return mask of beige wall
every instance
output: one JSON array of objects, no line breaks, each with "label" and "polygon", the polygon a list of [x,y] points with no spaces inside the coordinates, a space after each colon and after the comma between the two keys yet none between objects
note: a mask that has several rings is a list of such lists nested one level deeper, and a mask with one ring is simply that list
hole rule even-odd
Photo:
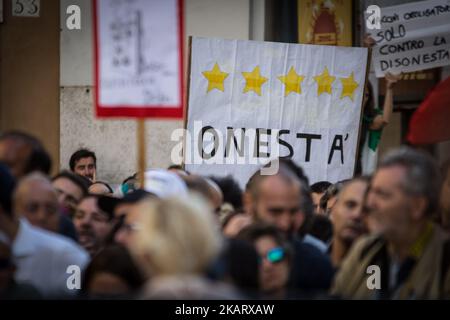
[{"label": "beige wall", "polygon": [[59,161],[59,27],[59,0],[54,0],[41,1],[40,17],[33,18],[27,17],[11,17],[11,1],[3,1],[4,22],[0,24],[0,131],[12,129],[20,129],[35,135],[41,139],[50,153],[54,162],[54,172],[57,168]]}]

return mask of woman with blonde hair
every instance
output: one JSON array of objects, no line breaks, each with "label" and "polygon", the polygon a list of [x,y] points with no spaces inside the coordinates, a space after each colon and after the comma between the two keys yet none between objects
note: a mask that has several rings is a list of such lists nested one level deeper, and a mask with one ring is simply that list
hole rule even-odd
[{"label": "woman with blonde hair", "polygon": [[222,241],[219,229],[210,209],[201,199],[194,196],[187,198],[172,198],[147,200],[136,206],[127,218],[127,222],[132,233],[130,237],[129,248],[142,270],[149,279],[144,289],[143,298],[154,299],[224,299],[237,297],[234,290],[226,285],[212,282],[206,279],[205,274],[217,257],[222,247]]}]

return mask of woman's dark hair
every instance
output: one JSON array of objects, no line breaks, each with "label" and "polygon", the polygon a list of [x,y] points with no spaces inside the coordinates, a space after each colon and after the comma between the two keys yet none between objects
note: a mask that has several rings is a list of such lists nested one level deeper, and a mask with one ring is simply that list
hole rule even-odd
[{"label": "woman's dark hair", "polygon": [[255,297],[255,296],[259,290],[259,281],[258,277],[259,263],[259,256],[254,246],[246,241],[235,239],[229,239],[223,256],[225,263],[225,273],[231,281],[234,286],[235,286],[248,297]]},{"label": "woman's dark hair", "polygon": [[324,193],[332,183],[328,181],[320,181],[311,185],[311,193]]},{"label": "woman's dark hair", "polygon": [[363,107],[364,116],[370,117],[374,117],[376,115],[375,108],[375,104],[374,93],[373,88],[370,82],[371,81],[367,81],[368,97],[368,98],[365,105]]},{"label": "woman's dark hair", "polygon": [[130,294],[136,293],[141,287],[145,281],[145,279],[133,260],[126,248],[120,245],[114,245],[106,246],[95,256],[93,258],[85,270],[82,282],[81,293],[85,295],[89,295],[89,285],[96,275],[100,273],[109,273],[118,277],[127,283],[131,290]]},{"label": "woman's dark hair", "polygon": [[240,210],[242,207],[242,190],[236,180],[230,175],[224,177],[220,177],[212,176],[208,177],[212,180],[218,185],[222,192],[224,197],[223,202],[225,203],[229,203],[233,206],[235,210]]},{"label": "woman's dark hair", "polygon": [[360,175],[362,172],[362,164],[361,160],[363,147],[366,140],[367,134],[371,124],[373,120],[376,115],[374,95],[373,88],[369,80],[366,83],[366,87],[368,91],[368,98],[362,110],[363,114],[362,124],[361,127],[358,144],[358,153],[355,165],[355,175]]}]

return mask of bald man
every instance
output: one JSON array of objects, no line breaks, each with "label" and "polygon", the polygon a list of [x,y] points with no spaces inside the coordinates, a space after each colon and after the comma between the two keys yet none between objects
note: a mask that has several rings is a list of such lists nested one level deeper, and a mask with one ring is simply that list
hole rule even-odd
[{"label": "bald man", "polygon": [[36,172],[21,179],[13,195],[13,202],[14,212],[19,215],[23,216],[34,226],[39,227],[54,232],[58,232],[59,224],[59,218],[57,194],[50,181],[43,175]]}]

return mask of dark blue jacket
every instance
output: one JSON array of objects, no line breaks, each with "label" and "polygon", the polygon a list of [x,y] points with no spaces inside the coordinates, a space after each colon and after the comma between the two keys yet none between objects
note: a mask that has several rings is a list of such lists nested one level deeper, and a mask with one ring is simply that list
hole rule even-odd
[{"label": "dark blue jacket", "polygon": [[331,285],[334,275],[334,269],[328,256],[315,247],[307,243],[305,243],[300,239],[297,238],[291,241],[294,252],[291,269],[290,282],[290,288],[303,294],[322,294],[327,293]]}]

